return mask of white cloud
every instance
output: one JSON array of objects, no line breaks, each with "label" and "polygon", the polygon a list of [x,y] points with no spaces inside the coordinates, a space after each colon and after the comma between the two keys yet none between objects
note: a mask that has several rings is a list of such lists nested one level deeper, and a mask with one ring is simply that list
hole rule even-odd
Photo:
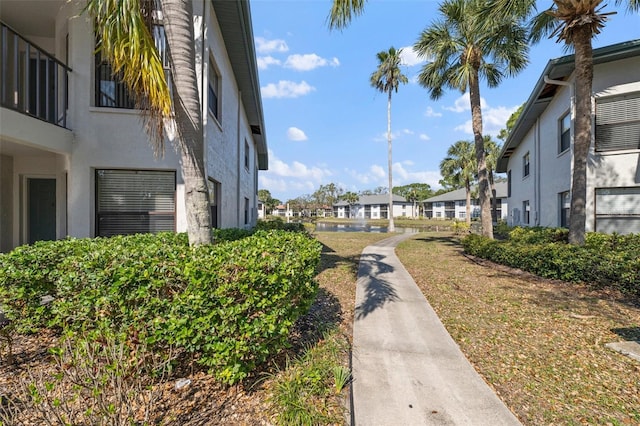
[{"label": "white cloud", "polygon": [[[444,107],[444,109],[458,113],[466,111],[470,111],[470,96],[468,92],[459,97],[454,103],[454,107]],[[481,98],[481,107],[484,108],[486,107],[486,102],[484,98]]]},{"label": "white cloud", "polygon": [[434,111],[432,107],[428,106],[426,110],[424,115],[427,117],[442,117],[443,114],[439,112]]},{"label": "white cloud", "polygon": [[300,129],[295,127],[290,127],[287,131],[287,136],[289,140],[296,141],[304,141],[308,139],[306,135],[303,130]]},{"label": "white cloud", "polygon": [[262,37],[255,37],[256,50],[257,52],[263,54],[274,52],[287,52],[289,49],[287,44],[284,40],[278,39],[268,40]]},{"label": "white cloud", "polygon": [[[508,119],[511,115],[519,106],[508,107],[501,106],[494,108],[486,104],[482,106],[482,107],[483,134],[488,134],[494,136],[498,134],[501,129],[505,127]],[[454,130],[463,132],[469,134],[473,134],[472,127],[472,120],[470,119],[463,124],[458,126]]]},{"label": "white cloud", "polygon": [[368,170],[364,172],[359,172],[355,170],[349,169],[345,169],[345,172],[357,181],[362,184],[367,185],[379,185],[383,183],[386,178],[386,169],[381,166],[375,164],[370,166]]},{"label": "white cloud", "polygon": [[[407,169],[414,164],[407,162],[402,163],[398,162],[393,164],[393,175],[394,185],[401,185],[418,182],[429,184],[432,188],[441,186],[439,184],[441,176],[439,171],[414,171]],[[404,165],[408,166],[406,169]]]},{"label": "white cloud", "polygon": [[280,65],[281,61],[271,56],[264,56],[262,57],[258,57],[257,60],[258,68],[261,70],[266,70],[269,66],[274,65]]},{"label": "white cloud", "polygon": [[409,67],[422,64],[426,62],[426,60],[419,57],[417,53],[413,48],[413,46],[406,46],[402,48],[401,59],[401,64]]},{"label": "white cloud", "polygon": [[[393,164],[393,177],[394,185],[401,185],[418,182],[423,183],[427,183],[432,187],[439,187],[439,181],[441,178],[439,171],[428,171],[412,170],[415,165],[413,161],[407,160],[408,161],[398,162]],[[362,185],[366,187],[384,186],[388,185],[387,168],[379,165],[371,165],[366,171],[361,172],[351,169],[345,169],[346,173]]]},{"label": "white cloud", "polygon": [[[259,173],[259,187],[270,190],[273,194],[280,193],[289,193],[291,198],[302,194],[311,192],[316,189],[319,185],[328,181],[333,174],[331,170],[327,168],[315,166],[310,166],[298,161],[294,161],[287,163],[278,158],[270,149],[269,152],[269,170]],[[283,202],[287,200],[282,199]]]},{"label": "white cloud", "polygon": [[[391,137],[392,141],[394,141],[399,138],[403,135],[413,135],[416,133],[415,132],[409,129],[406,128],[395,132],[391,132]],[[373,141],[378,142],[387,142],[387,133],[386,131],[374,136]]]},{"label": "white cloud", "polygon": [[298,83],[281,79],[277,84],[271,83],[261,88],[262,98],[294,98],[306,95],[317,89],[304,81]]},{"label": "white cloud", "polygon": [[386,175],[385,169],[382,167],[378,165],[373,165],[370,167],[370,171],[373,175],[374,176],[378,178],[384,178]]},{"label": "white cloud", "polygon": [[270,176],[272,175],[280,177],[294,177],[304,179],[311,179],[318,182],[324,178],[333,174],[329,169],[315,166],[308,166],[298,161],[294,161],[290,164],[288,164],[276,157],[270,149],[269,151],[269,170],[261,173]]},{"label": "white cloud", "polygon": [[284,63],[284,67],[293,69],[299,71],[308,71],[320,67],[329,66],[336,67],[340,65],[339,59],[335,58],[329,59],[323,58],[315,54],[306,54],[302,55],[298,54],[290,55]]},{"label": "white cloud", "polygon": [[431,140],[430,139],[430,137],[426,134],[423,133],[419,135],[419,139],[425,141]]}]

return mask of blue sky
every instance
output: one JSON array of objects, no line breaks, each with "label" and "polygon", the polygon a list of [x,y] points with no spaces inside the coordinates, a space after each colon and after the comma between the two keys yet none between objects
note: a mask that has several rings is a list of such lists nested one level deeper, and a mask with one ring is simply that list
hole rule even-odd
[{"label": "blue sky", "polygon": [[[437,102],[415,81],[423,63],[412,52],[411,47],[425,28],[437,18],[438,2],[429,0],[368,0],[364,13],[342,31],[329,31],[326,21],[332,0],[251,0],[251,8],[269,151],[269,170],[259,173],[259,188],[269,190],[274,197],[283,201],[314,192],[321,184],[335,183],[349,191],[359,191],[387,185],[386,97],[369,85],[369,78],[377,65],[376,53],[390,47],[403,48],[407,56],[403,70],[410,80],[409,84],[402,86],[392,99],[393,169],[394,186],[417,182],[430,184],[433,189],[439,188],[439,162],[445,157],[448,147],[458,140],[472,140],[468,98],[456,91],[448,91]],[[527,99],[548,60],[566,54],[562,45],[552,40],[545,40],[531,49],[529,66],[516,77],[504,80],[500,88],[481,87],[485,134],[496,135],[514,110]],[[594,48],[640,38],[640,14],[631,15],[621,11],[611,17],[605,29],[594,41]]]}]

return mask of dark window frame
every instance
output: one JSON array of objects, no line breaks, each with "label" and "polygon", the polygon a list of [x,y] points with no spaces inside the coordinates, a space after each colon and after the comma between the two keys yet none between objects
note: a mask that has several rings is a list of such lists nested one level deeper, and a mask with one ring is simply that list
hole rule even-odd
[{"label": "dark window frame", "polygon": [[595,134],[595,151],[599,153],[605,153],[615,151],[633,151],[640,150],[640,92],[629,93],[596,99]]},{"label": "dark window frame", "polygon": [[529,200],[524,200],[522,203],[523,219],[523,223],[528,225],[529,223],[530,225],[530,204]]},{"label": "dark window frame", "polygon": [[[566,112],[560,119],[558,123],[559,134],[558,149],[558,153],[560,154],[570,149],[571,143],[571,116],[570,112]],[[568,123],[564,121],[568,118]],[[566,123],[568,125],[565,128]]]},{"label": "dark window frame", "polygon": [[[130,232],[123,233],[117,232],[112,232],[106,227],[101,227],[101,223],[105,220],[127,217],[137,217],[140,223],[148,222],[150,224],[153,219],[162,216],[172,216],[172,229],[161,229],[156,232],[171,231],[175,232],[177,220],[177,174],[175,170],[137,169],[96,168],[94,171],[95,180],[94,184],[95,190],[94,198],[95,206],[95,236],[127,235],[140,232],[139,228],[134,229]],[[173,201],[173,210],[145,210],[133,207],[129,210],[117,209],[102,209],[100,200],[102,188],[100,186],[100,181],[99,177],[101,172],[121,173],[123,174],[130,173],[133,175],[141,173],[155,173],[172,174],[173,182],[172,181],[173,189],[172,193]],[[151,230],[146,230],[146,232],[154,232]]]},{"label": "dark window frame", "polygon": [[[122,79],[122,72],[113,73],[112,66],[107,60],[103,59],[100,52],[96,51],[94,58],[95,63],[94,70],[94,106],[101,108],[132,109],[136,109],[137,105],[134,97],[129,91]],[[171,93],[172,87],[171,70],[166,37],[164,30],[164,26],[158,22],[153,24],[152,33],[155,41],[156,47],[165,71],[165,77]],[[113,87],[109,90],[109,86]]]},{"label": "dark window frame", "polygon": [[217,69],[213,58],[209,56],[209,63],[207,87],[207,102],[208,112],[219,122],[221,121],[220,86],[220,75]]}]

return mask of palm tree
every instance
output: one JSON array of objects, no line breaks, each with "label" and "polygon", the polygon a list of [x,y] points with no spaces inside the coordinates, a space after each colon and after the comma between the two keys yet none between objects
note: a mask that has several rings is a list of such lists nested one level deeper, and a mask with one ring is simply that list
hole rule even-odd
[{"label": "palm tree", "polygon": [[[574,88],[575,104],[573,154],[573,168],[568,240],[572,244],[583,245],[585,240],[586,211],[585,213],[586,195],[587,158],[592,136],[592,128],[591,113],[592,109],[593,51],[592,40],[603,28],[611,12],[602,12],[602,0],[553,0],[553,4],[545,11],[535,16],[530,22],[532,42],[537,42],[546,36],[552,37],[557,36],[557,41],[573,47],[575,55],[575,73]],[[487,9],[486,21],[492,20],[493,15],[508,10],[525,18],[537,12],[535,0],[491,0]],[[616,5],[625,5],[628,13],[640,11],[640,0],[615,0]]]},{"label": "palm tree", "polygon": [[115,73],[119,73],[142,112],[146,128],[155,155],[164,155],[164,123],[174,123],[177,133],[176,143],[181,155],[181,169],[185,186],[185,198],[189,244],[196,245],[211,243],[212,237],[207,183],[204,167],[204,145],[201,110],[196,74],[192,0],[161,0],[162,16],[172,70],[173,94],[169,88],[151,30],[157,1],[153,0],[88,0],[86,10],[94,21],[97,41],[97,50],[110,62]]},{"label": "palm tree", "polygon": [[499,155],[502,147],[488,135],[484,135],[484,142],[488,177],[491,193],[491,200],[492,218],[497,221],[498,220],[497,213],[497,200],[495,182],[495,172]]},{"label": "palm tree", "polygon": [[349,204],[349,215],[350,219],[353,216],[352,211],[352,206],[358,202],[359,198],[359,196],[355,193],[351,191],[347,191],[349,192],[344,193],[340,198]]},{"label": "palm tree", "polygon": [[474,152],[474,146],[472,142],[461,140],[450,146],[447,152],[447,156],[440,162],[440,170],[444,180],[457,187],[464,187],[466,195],[466,224],[471,225],[471,187],[472,183],[475,179],[476,163],[476,158]]},{"label": "palm tree", "polygon": [[382,51],[377,53],[378,65],[377,69],[372,74],[370,78],[371,85],[379,91],[388,95],[387,102],[387,130],[388,152],[388,178],[389,186],[388,190],[389,200],[388,218],[389,218],[388,232],[395,232],[393,213],[392,156],[391,117],[391,108],[392,94],[395,90],[396,94],[400,83],[404,84],[408,83],[408,78],[401,72],[400,67],[402,49],[397,50],[391,46],[388,51]]},{"label": "palm tree", "polygon": [[428,90],[432,99],[439,99],[443,94],[443,88],[447,87],[465,92],[469,91],[473,130],[478,171],[480,205],[481,209],[482,234],[493,239],[493,228],[491,215],[489,185],[483,134],[480,89],[480,78],[484,79],[489,87],[497,87],[504,76],[512,76],[523,69],[528,61],[527,32],[520,17],[514,15],[502,14],[490,23],[482,22],[477,16],[486,8],[486,0],[446,0],[439,7],[442,18],[423,31],[413,48],[420,56],[433,59],[423,67],[419,77],[420,84]]}]

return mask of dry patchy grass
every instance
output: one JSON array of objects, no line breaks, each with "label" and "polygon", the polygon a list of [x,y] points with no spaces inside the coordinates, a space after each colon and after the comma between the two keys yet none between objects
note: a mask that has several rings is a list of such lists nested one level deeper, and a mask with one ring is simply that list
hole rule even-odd
[{"label": "dry patchy grass", "polygon": [[480,373],[525,425],[561,424],[565,425],[594,424],[620,425],[640,424],[640,363],[607,349],[604,343],[623,340],[640,339],[640,308],[611,292],[593,291],[584,286],[547,280],[488,262],[464,256],[458,241],[444,234],[422,234],[403,243],[395,251],[466,356]]},{"label": "dry patchy grass", "polygon": [[[278,376],[286,374],[289,366],[286,360],[304,356],[310,349],[325,350],[333,348],[322,340],[324,331],[338,326],[342,333],[335,338],[344,340],[344,336],[350,340],[355,298],[356,275],[360,255],[365,246],[389,236],[384,234],[346,233],[320,233],[315,236],[324,245],[317,279],[320,285],[318,296],[308,315],[300,319],[292,333],[291,339],[292,347],[278,356],[245,382],[232,387],[223,386],[205,371],[187,360],[179,364],[171,377],[155,387],[159,394],[152,418],[159,424],[174,425],[268,425],[276,423],[277,414],[269,403]],[[56,345],[59,336],[46,330],[39,334],[17,337],[14,343],[15,363],[7,363],[5,359],[0,359],[0,397],[15,394],[20,387],[30,382],[30,377],[50,372],[52,368],[52,358],[47,349]],[[336,393],[332,401],[314,401],[328,419],[344,418],[344,404],[342,399],[345,392]],[[43,424],[35,418],[37,413],[25,413],[18,418],[11,416],[8,424],[25,425]],[[184,389],[178,391],[173,387],[177,378],[188,378],[192,383]],[[345,351],[344,364],[348,366],[348,355]],[[0,405],[0,425],[3,412]]]}]

